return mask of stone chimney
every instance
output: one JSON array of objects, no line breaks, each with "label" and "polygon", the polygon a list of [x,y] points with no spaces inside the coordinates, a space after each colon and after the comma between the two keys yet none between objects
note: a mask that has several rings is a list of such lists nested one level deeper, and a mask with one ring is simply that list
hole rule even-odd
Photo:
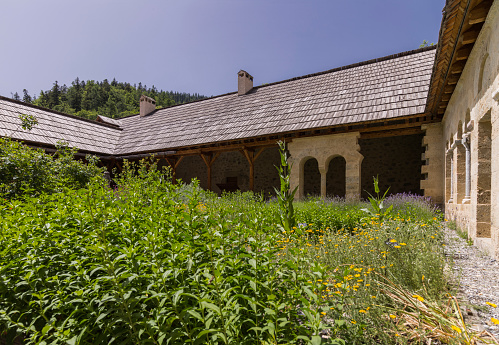
[{"label": "stone chimney", "polygon": [[249,92],[253,87],[253,77],[247,72],[241,69],[238,73],[238,95],[243,95]]},{"label": "stone chimney", "polygon": [[156,101],[152,98],[142,95],[140,98],[140,117],[144,117],[152,112],[156,109]]}]

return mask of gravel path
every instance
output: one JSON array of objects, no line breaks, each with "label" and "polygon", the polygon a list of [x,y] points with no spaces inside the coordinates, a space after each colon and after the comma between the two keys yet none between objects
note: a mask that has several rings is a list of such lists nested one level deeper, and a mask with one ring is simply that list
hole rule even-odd
[{"label": "gravel path", "polygon": [[[470,324],[477,325],[475,327],[482,330],[485,329],[499,339],[499,326],[494,324],[490,321],[492,317],[499,319],[499,261],[491,258],[482,252],[476,247],[469,245],[466,240],[460,238],[454,230],[446,229],[445,232],[446,254],[451,260],[451,265],[449,266],[452,270],[451,275],[458,286],[458,298],[463,302],[461,308],[464,311],[466,322]],[[490,307],[486,302],[492,303],[498,306],[497,308]]]}]

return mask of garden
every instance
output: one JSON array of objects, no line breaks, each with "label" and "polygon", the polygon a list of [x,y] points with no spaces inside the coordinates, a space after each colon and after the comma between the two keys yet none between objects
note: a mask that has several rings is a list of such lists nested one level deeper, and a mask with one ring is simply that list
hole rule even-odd
[{"label": "garden", "polygon": [[446,276],[442,228],[444,220],[439,210],[423,197],[408,195],[386,196],[385,191],[378,191],[368,202],[312,199],[293,203],[293,192],[290,188],[287,161],[284,149],[280,168],[281,188],[271,200],[253,192],[219,195],[200,189],[197,182],[172,184],[168,170],[159,170],[151,160],[137,164],[125,162],[122,172],[114,177],[115,187],[110,188],[94,158],[84,162],[74,160],[74,151],[62,145],[56,158],[3,138],[0,145],[0,237],[0,343],[11,344],[315,344],[471,344],[488,339],[466,325]]}]

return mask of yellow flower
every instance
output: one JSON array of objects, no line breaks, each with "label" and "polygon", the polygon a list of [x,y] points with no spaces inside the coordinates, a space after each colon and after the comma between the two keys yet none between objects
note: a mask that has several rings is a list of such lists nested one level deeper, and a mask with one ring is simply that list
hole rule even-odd
[{"label": "yellow flower", "polygon": [[366,313],[366,310],[359,310],[359,313]]},{"label": "yellow flower", "polygon": [[324,316],[326,315],[326,312],[321,312],[321,315]]},{"label": "yellow flower", "polygon": [[497,308],[497,305],[493,303],[489,302],[486,302],[486,304],[494,308]]},{"label": "yellow flower", "polygon": [[352,325],[353,324],[354,324],[358,323],[354,320],[351,320]]},{"label": "yellow flower", "polygon": [[491,318],[491,322],[497,325],[499,325],[499,320],[494,318]]},{"label": "yellow flower", "polygon": [[462,333],[462,330],[458,327],[454,325],[452,325],[451,328],[455,331],[460,334]]},{"label": "yellow flower", "polygon": [[398,249],[402,247],[397,245],[393,247],[396,248]]},{"label": "yellow flower", "polygon": [[417,299],[421,302],[425,301],[424,300],[424,298],[418,295],[413,295],[412,297],[416,298]]},{"label": "yellow flower", "polygon": [[388,316],[392,319],[395,319],[397,317],[395,315],[391,314]]},{"label": "yellow flower", "polygon": [[394,239],[392,239],[388,242],[394,243],[398,242]]},{"label": "yellow flower", "polygon": [[399,243],[400,245],[405,246],[407,244],[405,243]]}]

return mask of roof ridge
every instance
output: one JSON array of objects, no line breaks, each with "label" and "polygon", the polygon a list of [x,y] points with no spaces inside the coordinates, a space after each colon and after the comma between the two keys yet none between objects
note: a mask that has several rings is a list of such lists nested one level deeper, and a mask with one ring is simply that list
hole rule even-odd
[{"label": "roof ridge", "polygon": [[79,120],[80,120],[94,124],[95,124],[115,129],[121,130],[123,129],[106,123],[100,122],[82,117],[65,113],[55,110],[51,109],[20,101],[0,95],[0,100],[2,100],[36,109],[49,112]]},{"label": "roof ridge", "polygon": [[[412,50],[389,55],[383,57],[367,60],[343,66],[338,67],[324,71],[319,72],[296,77],[253,87],[248,94],[250,94],[253,90],[270,86],[307,78],[326,74],[358,67],[368,65],[375,63],[412,55],[436,49],[437,45],[431,45],[433,46],[423,47]],[[237,91],[227,93],[196,100],[187,103],[177,104],[158,109],[146,116],[154,115],[157,111],[200,102],[218,98],[234,94],[237,94]],[[115,119],[122,119],[139,115],[139,113],[122,117]]]}]

